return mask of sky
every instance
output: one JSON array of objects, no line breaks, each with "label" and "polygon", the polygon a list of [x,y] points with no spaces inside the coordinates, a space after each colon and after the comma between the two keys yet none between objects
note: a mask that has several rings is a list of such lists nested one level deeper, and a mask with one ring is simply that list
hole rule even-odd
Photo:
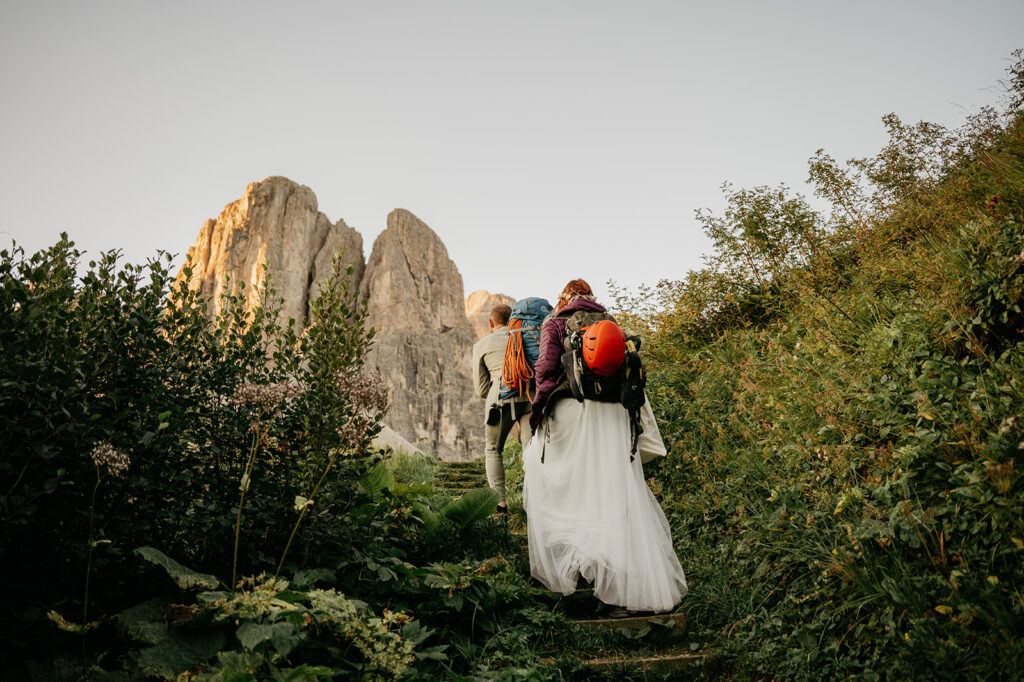
[{"label": "sky", "polygon": [[685,276],[710,248],[693,212],[722,210],[721,183],[745,187],[785,184],[806,195],[807,160],[820,147],[840,159],[875,154],[885,140],[881,115],[956,125],[980,106],[997,102],[1012,50],[1024,46],[1024,3],[1019,0],[840,2],[824,1],[465,1],[199,2],[3,0],[0,4],[0,249],[13,241],[30,253],[52,244],[64,230],[88,256],[117,247],[128,262],[143,262],[161,249],[183,256],[206,219],[215,217],[253,181],[280,174],[311,188],[330,221],[341,219],[362,233],[366,258],[391,209],[410,209],[440,236],[463,277],[465,294],[478,289],[554,300],[567,280],[583,276],[605,300],[609,279],[630,288]]}]

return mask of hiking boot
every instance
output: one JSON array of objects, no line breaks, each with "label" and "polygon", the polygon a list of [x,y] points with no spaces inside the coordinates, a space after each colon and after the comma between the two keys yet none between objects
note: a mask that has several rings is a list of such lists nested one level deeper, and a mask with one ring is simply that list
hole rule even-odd
[{"label": "hiking boot", "polygon": [[599,601],[594,610],[595,616],[606,619],[616,619],[629,617],[631,615],[629,611],[623,607]]}]

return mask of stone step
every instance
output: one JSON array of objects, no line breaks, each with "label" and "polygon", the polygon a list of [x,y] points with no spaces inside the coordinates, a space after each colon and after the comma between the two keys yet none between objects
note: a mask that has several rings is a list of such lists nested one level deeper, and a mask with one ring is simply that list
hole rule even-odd
[{"label": "stone step", "polygon": [[473,460],[475,461],[461,462],[444,462],[439,465],[437,469],[438,471],[451,470],[478,470],[483,471],[485,467],[483,460]]},{"label": "stone step", "polygon": [[685,613],[674,613],[670,614],[639,616],[620,618],[586,619],[573,621],[576,625],[593,630],[636,631],[648,625],[656,625],[667,627],[682,628],[685,624]]},{"label": "stone step", "polygon": [[450,491],[454,489],[466,490],[478,488],[484,488],[488,486],[486,481],[452,481],[448,482],[440,481],[435,484],[439,487]]},{"label": "stone step", "polygon": [[461,476],[447,477],[443,476],[439,477],[435,480],[442,484],[446,483],[451,484],[471,483],[474,484],[482,482],[485,486],[487,482],[486,476],[473,475],[468,476]]},{"label": "stone step", "polygon": [[479,472],[443,472],[436,475],[436,478],[446,480],[469,480],[486,479],[486,474]]},{"label": "stone step", "polygon": [[601,670],[624,666],[651,672],[659,672],[668,671],[703,662],[705,655],[689,653],[679,653],[642,657],[620,657],[591,659],[581,662],[587,667],[597,670]]},{"label": "stone step", "polygon": [[488,485],[485,483],[482,485],[477,485],[474,487],[444,487],[445,491],[450,492],[453,496],[458,497],[467,493],[471,491],[478,491],[481,487],[485,487]]}]

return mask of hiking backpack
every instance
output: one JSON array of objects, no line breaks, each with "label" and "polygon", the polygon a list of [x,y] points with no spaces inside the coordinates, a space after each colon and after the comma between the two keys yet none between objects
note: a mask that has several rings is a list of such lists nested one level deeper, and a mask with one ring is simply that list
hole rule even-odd
[{"label": "hiking backpack", "polygon": [[534,297],[518,300],[513,306],[508,326],[508,336],[502,370],[502,379],[498,398],[503,400],[519,397],[532,398],[534,387],[534,377],[533,368],[539,356],[540,329],[545,319],[552,311],[552,307],[546,299]]},{"label": "hiking backpack", "polygon": [[640,436],[643,430],[640,424],[640,410],[645,402],[646,372],[639,354],[641,339],[635,335],[627,337],[610,314],[591,311],[576,311],[566,319],[566,334],[561,362],[566,378],[568,389],[579,402],[588,399],[604,402],[619,402],[629,413],[632,439],[631,462],[636,453]]}]

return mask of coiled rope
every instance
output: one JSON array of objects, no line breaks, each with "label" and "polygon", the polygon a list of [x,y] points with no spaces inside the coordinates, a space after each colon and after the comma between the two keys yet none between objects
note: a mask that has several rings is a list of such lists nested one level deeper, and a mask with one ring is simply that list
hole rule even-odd
[{"label": "coiled rope", "polygon": [[534,372],[526,358],[522,338],[522,319],[511,319],[508,325],[509,335],[507,340],[502,370],[502,380],[506,387],[516,391],[521,398],[524,394],[532,400],[529,389],[529,382],[534,376]]}]

